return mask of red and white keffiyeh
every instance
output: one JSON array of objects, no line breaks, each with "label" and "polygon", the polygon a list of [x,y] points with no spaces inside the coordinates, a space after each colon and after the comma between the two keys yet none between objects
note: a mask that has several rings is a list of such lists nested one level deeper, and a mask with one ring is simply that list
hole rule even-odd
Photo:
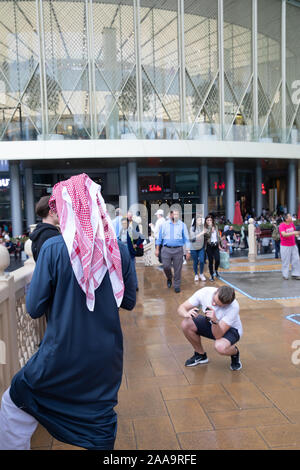
[{"label": "red and white keffiyeh", "polygon": [[116,302],[119,308],[122,301],[124,290],[120,252],[111,220],[106,211],[106,206],[101,193],[101,186],[93,182],[87,175],[83,173],[56,184],[49,202],[50,209],[56,212],[59,216],[61,232],[67,247],[74,273],[80,286],[85,293],[87,306],[90,311],[94,311],[95,297],[94,291],[99,287],[108,269]]}]

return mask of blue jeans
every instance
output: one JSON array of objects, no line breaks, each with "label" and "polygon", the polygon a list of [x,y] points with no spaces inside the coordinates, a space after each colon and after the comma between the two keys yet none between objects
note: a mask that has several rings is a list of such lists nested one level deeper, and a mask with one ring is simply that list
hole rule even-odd
[{"label": "blue jeans", "polygon": [[193,261],[193,267],[195,275],[199,274],[198,273],[198,264],[200,264],[200,274],[203,274],[204,268],[205,252],[205,248],[203,247],[202,249],[198,250],[191,250],[191,254]]}]

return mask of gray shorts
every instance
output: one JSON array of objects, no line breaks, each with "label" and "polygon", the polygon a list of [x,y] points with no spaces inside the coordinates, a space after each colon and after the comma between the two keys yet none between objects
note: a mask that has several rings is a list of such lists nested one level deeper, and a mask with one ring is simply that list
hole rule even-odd
[{"label": "gray shorts", "polygon": [[[216,339],[213,335],[212,330],[212,326],[210,322],[202,315],[201,314],[196,317],[197,318],[192,318],[197,328],[197,334],[200,336],[215,340]],[[228,331],[224,334],[223,338],[227,339],[231,344],[232,345],[239,341],[240,337],[240,336],[237,329],[232,327],[230,327]]]}]

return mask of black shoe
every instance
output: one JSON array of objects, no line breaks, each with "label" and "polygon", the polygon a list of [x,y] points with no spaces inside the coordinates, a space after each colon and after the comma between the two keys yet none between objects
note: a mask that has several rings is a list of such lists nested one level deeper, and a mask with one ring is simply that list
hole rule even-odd
[{"label": "black shoe", "polygon": [[171,288],[172,284],[172,280],[167,280],[167,287],[170,288]]},{"label": "black shoe", "polygon": [[209,280],[212,282],[214,282],[214,277],[212,276],[210,276]]},{"label": "black shoe", "polygon": [[203,364],[208,363],[208,359],[206,353],[202,354],[200,354],[197,352],[195,352],[193,356],[185,362],[185,366],[187,367],[191,367],[195,366],[199,364]]},{"label": "black shoe", "polygon": [[220,277],[218,272],[216,271],[215,273],[215,277],[219,279]]},{"label": "black shoe", "polygon": [[237,351],[237,353],[236,354],[231,356],[231,364],[230,369],[234,371],[239,370],[242,368],[242,364],[239,358],[239,351],[236,347]]},{"label": "black shoe", "polygon": [[180,288],[174,288],[175,293],[180,293]]}]

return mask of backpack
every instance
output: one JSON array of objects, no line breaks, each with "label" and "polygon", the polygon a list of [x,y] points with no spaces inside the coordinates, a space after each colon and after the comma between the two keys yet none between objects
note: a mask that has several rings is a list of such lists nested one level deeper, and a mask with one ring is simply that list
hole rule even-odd
[{"label": "backpack", "polygon": [[274,226],[272,233],[272,238],[273,240],[278,241],[280,240],[280,235],[279,231],[278,226]]}]

